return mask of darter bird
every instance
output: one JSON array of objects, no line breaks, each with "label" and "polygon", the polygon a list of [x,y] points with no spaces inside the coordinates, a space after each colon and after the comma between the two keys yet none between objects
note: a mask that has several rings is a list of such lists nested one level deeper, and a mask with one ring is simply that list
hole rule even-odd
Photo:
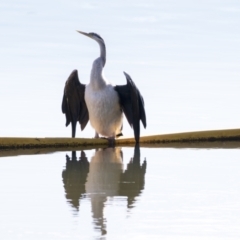
[{"label": "darter bird", "polygon": [[133,129],[136,143],[139,143],[140,131],[140,119],[145,129],[146,127],[146,117],[143,98],[140,92],[131,78],[128,74],[124,72],[127,81],[127,85],[113,85],[108,82],[103,75],[103,69],[106,63],[106,48],[104,40],[97,34],[92,32],[88,33],[76,31],[96,41],[100,47],[100,56],[94,60],[90,76],[90,83],[86,85],[80,82],[78,76],[78,71],[74,70],[66,81],[62,103],[62,111],[66,116],[66,126],[68,126],[71,121],[72,131],[72,137],[75,138],[77,120],[79,122],[83,131],[89,120],[91,125],[95,130],[95,138],[99,138],[100,135],[114,141],[116,137],[122,136],[123,114],[124,113],[130,125]]}]

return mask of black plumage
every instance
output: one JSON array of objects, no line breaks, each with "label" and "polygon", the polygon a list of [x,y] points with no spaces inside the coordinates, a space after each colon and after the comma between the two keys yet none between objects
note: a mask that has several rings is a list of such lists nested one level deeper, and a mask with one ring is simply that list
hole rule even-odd
[{"label": "black plumage", "polygon": [[65,114],[66,118],[66,126],[68,126],[70,122],[71,123],[72,129],[72,135],[73,139],[75,137],[77,120],[79,122],[81,126],[81,130],[85,130],[84,129],[88,122],[89,118],[87,107],[84,99],[85,89],[85,84],[81,84],[78,77],[78,71],[74,70],[70,75],[65,84],[64,92],[63,96],[62,105],[62,112]]},{"label": "black plumage", "polygon": [[[77,70],[74,70],[69,77],[65,85],[63,98],[62,103],[62,111],[66,116],[66,126],[68,126],[70,122],[72,126],[72,137],[75,138],[77,120],[81,124],[81,129],[83,131],[89,120],[88,112],[84,97],[85,91],[85,84],[81,84],[79,80]],[[133,127],[135,140],[138,144],[140,135],[140,119],[145,129],[146,127],[146,117],[144,104],[144,100],[140,92],[131,78],[128,74],[124,72],[127,81],[127,85],[118,85],[114,87],[115,91],[118,93],[120,106],[124,113],[132,129]]]},{"label": "black plumage", "polygon": [[124,72],[125,76],[126,76],[127,84],[125,85],[115,86],[115,89],[118,93],[120,101],[120,105],[130,125],[133,129],[136,142],[139,142],[140,132],[140,119],[145,129],[146,127],[146,117],[143,98],[140,92],[131,78],[128,74]]}]

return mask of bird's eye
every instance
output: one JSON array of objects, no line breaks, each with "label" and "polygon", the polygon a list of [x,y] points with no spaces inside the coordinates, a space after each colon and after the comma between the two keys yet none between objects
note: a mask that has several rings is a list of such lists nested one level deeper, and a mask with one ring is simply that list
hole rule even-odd
[{"label": "bird's eye", "polygon": [[92,31],[91,35],[96,38],[103,40],[99,35],[93,32]]}]

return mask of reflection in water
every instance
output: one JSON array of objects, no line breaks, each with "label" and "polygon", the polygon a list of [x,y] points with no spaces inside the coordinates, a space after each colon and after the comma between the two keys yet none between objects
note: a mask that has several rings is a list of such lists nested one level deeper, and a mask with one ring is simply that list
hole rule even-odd
[{"label": "reflection in water", "polygon": [[92,157],[90,163],[90,165],[83,151],[81,153],[80,161],[77,162],[76,153],[72,151],[72,160],[67,156],[66,168],[62,174],[66,197],[74,209],[79,210],[79,201],[87,194],[91,201],[92,215],[95,229],[101,232],[101,236],[106,234],[106,220],[104,217],[104,206],[108,197],[121,196],[125,196],[127,199],[127,207],[132,208],[136,197],[140,194],[144,187],[144,178],[146,170],[146,159],[141,166],[140,157],[140,150],[137,145],[134,150],[134,155],[129,162],[125,171],[123,169],[123,156],[121,148],[114,148],[98,149]]},{"label": "reflection in water", "polygon": [[101,149],[97,150],[91,160],[90,166],[90,170],[87,178],[86,187],[86,191],[89,195],[91,199],[92,212],[95,225],[95,228],[100,230],[103,236],[106,232],[106,220],[103,215],[104,205],[106,201],[108,196],[114,196],[118,195],[118,187],[120,179],[120,176],[123,170],[122,157],[122,153],[120,148],[108,148],[106,149]]},{"label": "reflection in water", "polygon": [[66,169],[63,171],[62,176],[65,190],[66,194],[66,197],[74,208],[77,210],[79,209],[79,199],[83,197],[83,195],[85,192],[85,186],[87,175],[89,171],[89,163],[84,152],[82,150],[81,155],[79,161],[77,161],[76,153],[74,150],[72,153],[72,158],[71,160],[67,154],[66,157]]},{"label": "reflection in water", "polygon": [[121,175],[119,194],[122,196],[127,196],[128,204],[128,208],[134,207],[133,206],[134,201],[135,203],[135,197],[139,195],[144,187],[144,180],[146,169],[146,159],[141,166],[140,157],[140,151],[139,147],[135,147],[134,151],[134,155],[132,159],[130,161],[127,166],[127,168]]}]

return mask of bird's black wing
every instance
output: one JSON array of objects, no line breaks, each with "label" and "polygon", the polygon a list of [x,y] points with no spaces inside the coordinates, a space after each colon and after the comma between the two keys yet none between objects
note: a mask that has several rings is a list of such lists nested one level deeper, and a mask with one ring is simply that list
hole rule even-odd
[{"label": "bird's black wing", "polygon": [[133,127],[135,139],[137,143],[139,142],[140,132],[140,119],[145,129],[146,127],[146,117],[143,98],[140,92],[131,78],[128,74],[124,72],[125,76],[126,76],[127,84],[125,85],[119,86],[115,86],[115,89],[118,93],[120,101],[120,104],[125,115],[131,127]]},{"label": "bird's black wing", "polygon": [[72,129],[72,135],[73,139],[75,137],[76,129],[76,124],[78,120],[81,126],[81,130],[83,130],[88,122],[89,118],[88,112],[84,97],[85,89],[85,85],[80,83],[78,76],[78,71],[74,70],[70,75],[65,84],[64,92],[63,96],[62,105],[62,111],[66,116],[66,125],[67,127],[71,121]]}]

